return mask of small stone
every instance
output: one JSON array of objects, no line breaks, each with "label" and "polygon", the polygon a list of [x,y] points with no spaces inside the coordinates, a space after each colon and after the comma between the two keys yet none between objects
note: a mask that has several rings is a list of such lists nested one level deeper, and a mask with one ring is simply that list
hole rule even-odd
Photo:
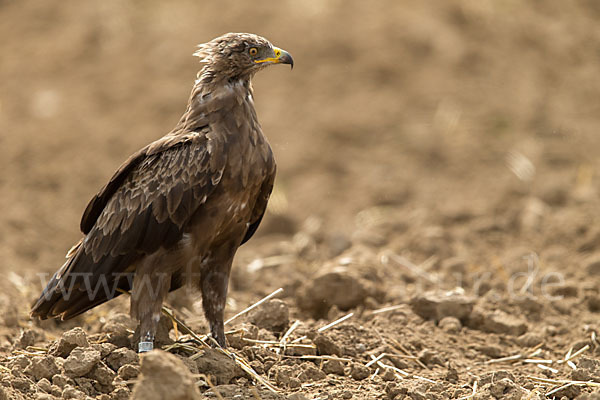
[{"label": "small stone", "polygon": [[528,328],[524,320],[516,316],[507,314],[501,311],[497,310],[494,312],[484,316],[484,330],[493,333],[506,334],[515,336],[519,336],[525,333]]},{"label": "small stone", "polygon": [[63,389],[67,384],[74,385],[74,383],[72,379],[64,375],[60,374],[57,374],[52,377],[52,381],[53,385],[55,385]]},{"label": "small stone", "polygon": [[494,345],[488,344],[487,345],[483,345],[479,346],[476,347],[476,350],[485,355],[491,358],[499,358],[503,355],[503,350],[499,347]]},{"label": "small stone", "polygon": [[244,372],[232,359],[216,349],[204,349],[202,355],[196,359],[196,365],[198,369],[198,373],[207,375],[215,378],[215,383],[219,385],[229,384],[233,379],[245,376]]},{"label": "small stone", "polygon": [[344,365],[341,361],[337,360],[325,360],[322,367],[324,373],[328,374],[332,374],[342,376],[346,375],[345,374],[345,370]]},{"label": "small stone", "polygon": [[308,400],[308,399],[304,394],[300,393],[293,393],[287,397],[287,400]]},{"label": "small stone", "polygon": [[530,332],[529,332],[520,336],[516,339],[516,343],[521,346],[523,347],[527,347],[532,348],[537,346],[543,342],[543,340],[541,336],[537,334]]},{"label": "small stone", "polygon": [[442,365],[445,363],[444,362],[437,353],[428,349],[424,349],[419,353],[418,358],[420,361],[428,366],[438,365]]},{"label": "small stone", "polygon": [[299,378],[301,382],[315,381],[319,381],[325,379],[327,374],[317,368],[313,365],[309,365],[309,366],[305,368],[298,378]]},{"label": "small stone", "polygon": [[358,380],[362,380],[370,376],[370,372],[369,368],[359,363],[353,363],[352,366],[350,374],[353,379]]},{"label": "small stone", "polygon": [[449,365],[448,369],[444,378],[447,381],[454,384],[458,382],[459,378],[459,375],[457,370],[453,365]]},{"label": "small stone", "polygon": [[99,351],[101,353],[101,357],[104,358],[117,349],[117,348],[118,347],[111,343],[105,342],[106,343],[91,344],[91,347],[95,350]]},{"label": "small stone", "polygon": [[189,370],[179,358],[172,354],[159,350],[154,350],[143,355],[141,359],[141,373],[139,378],[133,389],[132,398],[134,400],[188,399],[199,399],[200,395],[195,379]]},{"label": "small stone", "polygon": [[424,392],[417,390],[416,390],[411,393],[410,398],[412,400],[428,400],[431,398],[424,393]]},{"label": "small stone", "polygon": [[572,297],[578,297],[579,293],[579,289],[576,284],[563,283],[563,284],[552,287],[550,291],[553,297],[557,298]]},{"label": "small stone", "polygon": [[284,365],[282,366],[273,367],[274,373],[275,373],[274,378],[277,384],[293,389],[301,387],[301,381],[297,377],[299,371],[295,368],[291,366]]},{"label": "small stone", "polygon": [[266,329],[272,332],[283,332],[289,326],[289,310],[287,304],[283,301],[279,299],[272,299],[267,301],[248,313],[248,321],[260,328]]},{"label": "small stone", "polygon": [[22,392],[26,392],[30,391],[31,387],[31,381],[28,379],[20,377],[14,377],[11,382],[12,387]]},{"label": "small stone", "polygon": [[90,395],[96,391],[95,387],[96,384],[99,386],[97,386],[99,389],[100,384],[89,378],[85,377],[78,377],[73,379],[75,383],[74,387],[78,390],[82,392],[87,395]]},{"label": "small stone", "polygon": [[52,385],[51,388],[51,394],[56,397],[61,397],[62,395],[62,388],[56,385]]},{"label": "small stone", "polygon": [[28,356],[22,355],[18,355],[18,356],[9,362],[8,366],[13,372],[13,374],[20,372],[22,372],[31,365],[31,361]]},{"label": "small stone", "polygon": [[80,327],[76,327],[66,332],[64,332],[60,339],[53,344],[50,348],[49,353],[52,355],[65,358],[69,355],[74,348],[79,347],[90,347],[87,337],[84,331]]},{"label": "small stone", "polygon": [[117,373],[119,377],[120,377],[124,380],[129,380],[135,378],[139,375],[139,367],[135,365],[131,364],[127,364],[125,365],[124,365],[119,368]]},{"label": "small stone", "polygon": [[85,399],[86,395],[82,392],[69,385],[67,385],[63,390],[62,394],[62,398],[65,399],[72,399],[81,400]]},{"label": "small stone", "polygon": [[353,396],[352,392],[348,390],[344,390],[340,395],[341,398],[344,399],[352,399],[353,397]]},{"label": "small stone", "polygon": [[438,326],[439,328],[448,333],[453,333],[451,334],[459,333],[462,327],[462,325],[459,319],[455,317],[444,317],[439,321]]},{"label": "small stone", "polygon": [[577,369],[570,372],[573,380],[584,381],[600,381],[600,361],[585,356],[581,356],[577,361]]},{"label": "small stone", "polygon": [[579,397],[578,395],[577,400],[600,400],[600,392],[596,392],[594,393],[582,393]]},{"label": "small stone", "polygon": [[[111,400],[129,400],[131,395],[131,394],[130,390],[126,387],[122,386],[117,388],[111,393]],[[159,398],[155,397],[148,397],[149,400],[152,399],[159,400]],[[139,398],[142,399],[144,398]]]},{"label": "small stone", "polygon": [[499,370],[497,371],[489,372],[484,374],[480,376],[480,385],[484,385],[491,384],[495,382],[503,379],[507,379],[515,383],[516,378],[510,371],[504,370]]},{"label": "small stone", "polygon": [[388,399],[392,399],[392,400],[397,398],[400,399],[404,397],[399,397],[408,393],[408,389],[404,387],[397,387],[396,383],[394,382],[390,382],[385,385],[385,386],[384,390],[386,394]]},{"label": "small stone", "polygon": [[254,371],[260,375],[264,374],[265,373],[264,366],[262,362],[258,360],[253,360],[255,361],[250,362],[250,365]]},{"label": "small stone", "polygon": [[572,385],[571,386],[567,386],[562,389],[557,391],[558,392],[553,393],[554,398],[561,399],[573,399],[578,398],[578,397],[581,392],[581,386]]},{"label": "small stone", "polygon": [[312,339],[314,343],[317,347],[317,353],[320,355],[333,355],[342,356],[343,354],[341,347],[331,339],[331,337],[325,334],[317,334],[314,339]]},{"label": "small stone", "polygon": [[432,319],[438,321],[449,316],[462,320],[466,319],[472,311],[475,302],[474,298],[453,292],[444,293],[430,292],[415,296],[410,302],[410,306],[415,313],[425,319]]},{"label": "small stone", "polygon": [[47,379],[51,379],[53,375],[57,374],[60,372],[55,360],[54,356],[45,355],[47,356],[33,357],[31,363],[24,371],[25,374],[32,377],[36,381],[37,381],[43,378]]},{"label": "small stone", "polygon": [[334,271],[323,274],[309,281],[302,287],[298,290],[298,304],[301,309],[310,313],[317,318],[326,316],[330,308],[335,305],[341,310],[348,310],[362,304],[368,295],[366,288],[360,280],[345,272]]},{"label": "small stone", "polygon": [[382,379],[383,380],[387,382],[392,381],[394,381],[396,378],[394,371],[390,368],[385,368],[383,372],[380,375]]},{"label": "small stone", "polygon": [[52,386],[49,380],[45,378],[41,378],[37,384],[38,388],[39,388],[45,392],[47,393],[51,393],[52,387]]},{"label": "small stone", "polygon": [[102,362],[96,364],[88,376],[96,381],[102,385],[106,386],[111,385],[116,375],[116,373]]},{"label": "small stone", "polygon": [[600,275],[600,253],[599,255],[598,253],[591,256],[586,260],[585,264],[585,268],[587,272],[588,275],[596,276]]},{"label": "small stone", "polygon": [[587,301],[588,309],[592,312],[596,312],[594,313],[600,312],[600,296],[596,295],[589,295],[586,300]]},{"label": "small stone", "polygon": [[78,347],[73,349],[65,361],[63,367],[67,376],[74,377],[82,376],[90,372],[96,364],[100,361],[101,357],[100,351]]},{"label": "small stone", "polygon": [[514,301],[515,305],[519,307],[523,313],[524,313],[530,318],[536,320],[540,320],[540,315],[545,305],[538,299],[530,295],[525,296],[518,296]]},{"label": "small stone", "polygon": [[106,362],[109,367],[115,371],[116,371],[122,366],[126,364],[135,364],[139,363],[139,358],[138,354],[134,351],[128,348],[123,347],[115,350],[106,358]]},{"label": "small stone", "polygon": [[36,336],[34,331],[30,329],[27,329],[22,331],[19,338],[15,344],[15,348],[25,349],[26,347],[34,345]]}]

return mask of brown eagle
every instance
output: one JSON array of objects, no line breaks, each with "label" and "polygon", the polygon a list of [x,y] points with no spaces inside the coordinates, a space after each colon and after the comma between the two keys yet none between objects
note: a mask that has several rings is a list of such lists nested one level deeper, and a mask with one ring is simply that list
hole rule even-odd
[{"label": "brown eagle", "polygon": [[122,291],[131,291],[131,315],[139,321],[140,340],[139,351],[152,349],[162,304],[168,292],[190,282],[201,290],[204,311],[213,337],[220,346],[226,346],[223,319],[229,276],[233,258],[239,246],[250,239],[261,222],[273,185],[276,167],[271,148],[261,130],[254,107],[251,80],[256,72],[272,64],[294,64],[291,55],[260,36],[246,33],[228,33],[200,46],[196,53],[204,64],[195,81],[186,111],[171,132],[132,155],[115,173],[107,184],[91,199],[79,223],[84,236],[67,254],[67,261],[53,276],[32,309],[31,315],[43,319],[57,317],[68,319],[120,295]]}]

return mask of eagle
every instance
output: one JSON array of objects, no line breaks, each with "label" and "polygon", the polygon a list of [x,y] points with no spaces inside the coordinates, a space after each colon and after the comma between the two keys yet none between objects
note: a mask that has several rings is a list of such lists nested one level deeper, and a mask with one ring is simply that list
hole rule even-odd
[{"label": "eagle", "polygon": [[195,54],[203,64],[193,87],[186,110],[173,130],[130,156],[91,200],[84,211],[80,224],[83,238],[68,251],[64,265],[53,275],[31,310],[31,317],[70,319],[127,291],[131,294],[130,315],[139,322],[139,352],[152,350],[163,301],[168,293],[188,283],[201,290],[204,313],[210,327],[210,335],[219,346],[226,347],[224,331],[224,311],[232,262],[237,249],[252,237],[262,220],[273,186],[276,169],[273,153],[258,121],[254,105],[251,81],[255,73],[273,64],[289,64],[293,69],[293,57],[287,52],[274,46],[265,38],[250,33],[228,33],[199,46]]}]

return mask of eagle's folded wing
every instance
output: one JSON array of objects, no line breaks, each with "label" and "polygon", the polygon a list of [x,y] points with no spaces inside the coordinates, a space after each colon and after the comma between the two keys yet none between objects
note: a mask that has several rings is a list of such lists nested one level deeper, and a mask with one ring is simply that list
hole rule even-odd
[{"label": "eagle's folded wing", "polygon": [[[209,128],[205,127],[202,132],[194,132],[171,141],[168,136],[146,147],[134,155],[118,170],[110,181],[90,202],[82,218],[81,227],[85,237],[69,254],[67,262],[53,277],[32,310],[32,314],[43,318],[59,316],[66,319],[85,311],[119,294],[119,292],[108,293],[104,290],[93,290],[101,284],[109,288],[129,289],[129,282],[122,276],[132,264],[144,255],[150,254],[162,247],[166,248],[178,242],[182,237],[185,224],[210,195],[221,179],[226,162],[223,157],[211,157],[212,149],[223,145],[215,135],[206,135]],[[94,296],[90,297],[90,288]]]}]

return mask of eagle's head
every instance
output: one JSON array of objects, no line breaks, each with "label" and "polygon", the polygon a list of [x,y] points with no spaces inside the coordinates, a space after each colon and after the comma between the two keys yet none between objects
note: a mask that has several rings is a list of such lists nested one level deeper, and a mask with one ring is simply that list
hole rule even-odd
[{"label": "eagle's head", "polygon": [[289,53],[272,45],[268,40],[258,35],[246,33],[228,33],[201,45],[193,55],[200,57],[205,66],[213,75],[229,79],[250,77],[256,72],[271,64],[289,64],[293,69],[293,58]]}]

